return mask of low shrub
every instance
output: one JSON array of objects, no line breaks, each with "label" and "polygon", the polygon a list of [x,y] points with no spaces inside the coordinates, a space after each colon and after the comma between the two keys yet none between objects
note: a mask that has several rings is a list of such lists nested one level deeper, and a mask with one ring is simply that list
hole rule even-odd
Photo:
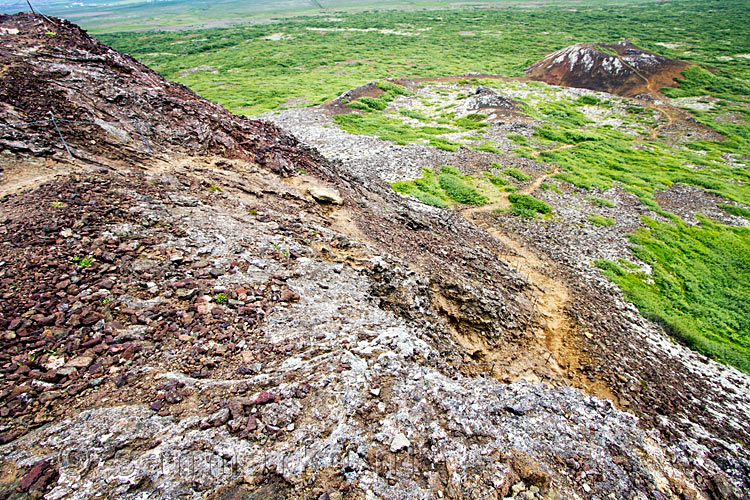
[{"label": "low shrub", "polygon": [[534,218],[537,213],[546,214],[551,213],[551,208],[548,204],[529,195],[513,193],[508,196],[508,199],[511,204],[511,212],[515,215],[527,218]]},{"label": "low shrub", "polygon": [[531,176],[518,169],[514,168],[508,168],[503,171],[504,174],[509,176],[521,182],[525,182],[531,179]]},{"label": "low shrub", "polygon": [[587,220],[593,225],[603,227],[607,227],[615,225],[615,220],[612,218],[602,216],[598,214],[590,214]]}]

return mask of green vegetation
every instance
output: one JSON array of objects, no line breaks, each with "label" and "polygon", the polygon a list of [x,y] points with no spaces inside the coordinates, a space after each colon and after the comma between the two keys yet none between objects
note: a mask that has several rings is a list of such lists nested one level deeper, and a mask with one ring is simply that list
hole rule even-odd
[{"label": "green vegetation", "polygon": [[738,95],[750,96],[750,83],[744,82],[730,76],[726,76],[720,72],[713,73],[698,66],[690,66],[683,71],[683,79],[678,78],[679,88],[663,88],[661,92],[670,97],[687,97],[709,95],[722,98],[737,99]]},{"label": "green vegetation", "polygon": [[475,130],[487,127],[490,125],[481,121],[487,116],[480,114],[470,114],[456,120],[455,125],[463,129],[468,130]]},{"label": "green vegetation", "polygon": [[399,181],[392,183],[393,189],[398,192],[413,197],[426,204],[438,207],[445,207],[454,202],[464,204],[481,205],[489,202],[489,198],[480,192],[475,185],[477,181],[471,177],[462,175],[456,168],[449,166],[443,166],[438,175],[430,168],[423,169],[423,176],[417,179],[409,181]]},{"label": "green vegetation", "polygon": [[576,101],[577,104],[584,105],[596,105],[601,104],[601,100],[597,97],[592,95],[584,95],[579,97]]},{"label": "green vegetation", "polygon": [[638,230],[631,237],[633,254],[652,267],[652,275],[625,269],[619,264],[609,261],[596,261],[604,273],[624,290],[626,294],[646,315],[664,325],[670,333],[693,348],[750,373],[750,289],[736,284],[750,282],[750,229],[725,226],[699,216],[701,226],[690,226],[682,222],[666,223],[644,218],[647,228]]},{"label": "green vegetation", "polygon": [[397,96],[402,95],[407,96],[413,94],[402,86],[389,81],[381,80],[376,85],[379,89],[383,90],[384,93],[377,97],[363,96],[354,101],[346,103],[352,108],[367,112],[378,111],[383,111]]},{"label": "green vegetation", "polygon": [[218,293],[214,298],[215,303],[222,305],[226,304],[228,301],[228,297],[226,293]]},{"label": "green vegetation", "polygon": [[412,92],[407,89],[403,86],[386,80],[381,80],[377,82],[376,86],[387,94],[395,95],[400,95],[409,96],[413,94]]},{"label": "green vegetation", "polygon": [[[723,75],[749,79],[750,61],[734,55],[750,53],[750,42],[743,27],[750,25],[746,1],[731,0],[707,3],[703,0],[678,0],[658,5],[658,15],[654,15],[655,2],[628,1],[620,3],[588,2],[585,9],[567,9],[555,4],[526,6],[521,2],[480,9],[451,8],[445,1],[442,9],[373,10],[361,12],[336,12],[336,19],[310,5],[296,8],[309,10],[296,18],[279,18],[267,23],[244,23],[226,28],[173,31],[130,31],[134,27],[151,29],[155,18],[169,25],[202,24],[211,19],[243,20],[283,9],[267,1],[262,9],[254,2],[224,1],[215,8],[171,6],[172,2],[154,2],[152,15],[139,17],[150,9],[128,9],[114,15],[78,17],[67,8],[65,15],[98,32],[101,40],[141,60],[170,79],[183,83],[202,95],[240,113],[253,114],[271,110],[292,98],[301,98],[307,106],[327,101],[347,90],[381,78],[435,77],[473,72],[519,76],[527,65],[548,53],[580,41],[601,40],[603,32],[611,43],[629,37],[635,44],[664,55],[720,68]],[[475,34],[470,44],[460,33],[470,25]],[[691,18],[690,30],[685,28],[684,18]],[[533,83],[543,90],[547,85]]]},{"label": "green vegetation", "polygon": [[425,204],[437,207],[446,207],[451,203],[440,187],[434,174],[431,169],[423,169],[423,177],[412,181],[397,181],[392,184],[393,189],[398,192],[415,198]]},{"label": "green vegetation", "polygon": [[540,190],[545,191],[551,190],[552,191],[559,194],[562,194],[562,190],[557,186],[555,184],[543,182],[540,186]]},{"label": "green vegetation", "polygon": [[480,151],[488,152],[497,154],[501,154],[502,152],[493,146],[493,142],[489,141],[484,142],[478,146],[474,147],[473,149]]},{"label": "green vegetation", "polygon": [[508,195],[508,199],[511,204],[511,212],[512,214],[526,218],[534,218],[538,213],[543,214],[551,213],[551,209],[549,205],[542,201],[529,195],[513,193]]},{"label": "green vegetation", "polygon": [[411,142],[419,142],[428,141],[436,135],[453,132],[455,130],[444,127],[427,126],[413,127],[398,119],[390,118],[385,115],[377,113],[360,114],[355,113],[335,115],[334,119],[344,131],[354,134],[368,135],[378,137],[383,140],[396,142],[398,144],[407,144]]},{"label": "green vegetation", "polygon": [[494,185],[499,187],[503,187],[507,185],[508,181],[504,178],[499,176],[493,175],[487,172],[485,174],[490,182]]},{"label": "green vegetation", "polygon": [[724,204],[717,205],[723,210],[732,215],[744,217],[750,219],[750,209],[734,205]]},{"label": "green vegetation", "polygon": [[82,258],[79,256],[75,256],[69,260],[70,262],[76,265],[80,268],[86,268],[92,265],[94,261],[93,257],[89,256]]},{"label": "green vegetation", "polygon": [[427,122],[432,121],[427,116],[420,112],[415,110],[402,109],[398,112],[404,116],[418,120],[423,122]]},{"label": "green vegetation", "polygon": [[455,151],[459,148],[461,144],[459,143],[436,137],[433,137],[428,140],[430,145],[442,150],[451,151]]},{"label": "green vegetation", "polygon": [[607,207],[611,208],[615,206],[614,202],[604,198],[592,196],[590,196],[586,199],[593,204],[600,207]]},{"label": "green vegetation", "polygon": [[522,146],[529,146],[529,144],[528,140],[525,136],[515,133],[511,133],[506,136],[509,140],[510,140],[514,142],[516,144]]},{"label": "green vegetation", "polygon": [[609,55],[618,56],[618,55],[617,51],[611,48],[600,46],[602,45],[597,45],[595,48],[600,51],[609,54]]},{"label": "green vegetation", "polygon": [[508,168],[503,171],[503,173],[521,182],[525,182],[531,179],[531,176],[518,169],[514,168]]},{"label": "green vegetation", "polygon": [[598,214],[590,214],[587,219],[592,225],[603,227],[607,227],[615,225],[615,220],[609,217],[605,217]]},{"label": "green vegetation", "polygon": [[488,202],[487,197],[481,194],[474,188],[466,184],[464,178],[456,168],[452,167],[446,166],[442,168],[439,180],[440,187],[444,190],[448,197],[459,203],[477,205],[482,205]]}]

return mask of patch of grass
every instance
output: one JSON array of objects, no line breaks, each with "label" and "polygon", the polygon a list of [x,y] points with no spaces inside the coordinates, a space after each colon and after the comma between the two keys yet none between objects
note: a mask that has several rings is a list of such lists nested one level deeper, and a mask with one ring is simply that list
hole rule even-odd
[{"label": "patch of grass", "polygon": [[448,166],[444,166],[441,170],[439,181],[440,186],[451,199],[459,203],[475,205],[482,205],[488,203],[488,198],[480,193],[474,188],[466,184],[463,177],[458,170],[453,167]]},{"label": "patch of grass", "polygon": [[626,111],[631,114],[640,114],[644,112],[645,108],[641,106],[638,106],[630,105],[626,107]]},{"label": "patch of grass", "polygon": [[376,86],[385,92],[397,95],[410,96],[414,94],[404,86],[385,80],[381,80],[377,82]]},{"label": "patch of grass", "polygon": [[438,184],[437,177],[432,169],[424,168],[422,177],[411,181],[396,181],[391,184],[393,189],[402,194],[413,197],[425,204],[437,207],[445,207],[449,205],[450,201]]},{"label": "patch of grass", "polygon": [[383,140],[396,142],[398,144],[404,144],[427,141],[437,135],[453,132],[456,130],[450,128],[429,126],[412,127],[400,120],[389,118],[379,113],[369,113],[365,114],[353,113],[335,115],[334,120],[347,132],[354,134],[366,135],[378,137]]},{"label": "patch of grass", "polygon": [[493,143],[489,141],[487,141],[473,148],[474,149],[480,151],[488,152],[498,154],[502,154],[502,151],[499,150],[492,145]]},{"label": "patch of grass", "polygon": [[444,150],[453,152],[457,150],[462,144],[445,139],[437,137],[431,137],[429,140],[429,145]]},{"label": "patch of grass", "polygon": [[487,117],[482,114],[470,114],[458,119],[453,123],[458,127],[465,130],[476,130],[488,127],[490,125],[481,121]]},{"label": "patch of grass", "polygon": [[728,213],[732,215],[738,216],[750,219],[750,209],[734,205],[724,204],[719,204],[718,207]]},{"label": "patch of grass", "polygon": [[607,207],[611,208],[615,206],[615,203],[607,199],[599,197],[594,196],[590,196],[585,198],[594,205],[601,207]]},{"label": "patch of grass", "polygon": [[601,104],[601,100],[597,97],[593,95],[584,95],[576,99],[575,103],[579,105],[597,105]]},{"label": "patch of grass", "polygon": [[633,253],[652,268],[651,276],[625,269],[612,261],[596,261],[604,274],[619,285],[646,316],[662,324],[670,334],[697,350],[750,373],[750,288],[736,284],[750,282],[750,229],[718,224],[698,215],[700,226],[690,226],[682,222],[666,223],[643,217],[646,227],[630,236]]},{"label": "patch of grass", "polygon": [[511,133],[506,136],[509,140],[510,140],[514,142],[516,144],[520,146],[529,146],[528,138],[520,134],[515,133]]},{"label": "patch of grass", "polygon": [[552,191],[558,194],[562,194],[562,191],[557,185],[550,183],[545,182],[540,185],[540,190],[545,191],[551,190]]},{"label": "patch of grass", "polygon": [[506,168],[503,172],[504,174],[517,180],[521,182],[525,182],[531,179],[531,176],[520,170],[515,168]]},{"label": "patch of grass", "polygon": [[474,181],[471,177],[462,175],[454,166],[443,166],[438,174],[431,169],[424,167],[422,177],[408,181],[397,181],[391,184],[395,191],[413,197],[426,204],[438,207],[446,207],[453,202],[467,204],[480,205],[488,203],[489,199],[469,183]]},{"label": "patch of grass", "polygon": [[587,219],[592,225],[603,227],[607,227],[615,225],[615,221],[613,218],[602,216],[598,214],[590,214]]},{"label": "patch of grass", "polygon": [[599,45],[595,46],[596,49],[609,55],[618,56],[618,54],[616,50],[606,47],[600,46],[602,45]]},{"label": "patch of grass", "polygon": [[686,68],[682,73],[683,78],[676,79],[679,85],[679,88],[663,88],[662,93],[672,98],[710,95],[737,100],[748,100],[750,95],[750,83],[745,82],[719,72],[713,73],[697,65]]},{"label": "patch of grass", "polygon": [[226,304],[228,301],[228,297],[226,293],[218,293],[214,298],[215,303],[222,305]]},{"label": "patch of grass", "polygon": [[69,260],[70,262],[76,265],[80,268],[86,268],[92,265],[94,261],[93,257],[89,256],[82,258],[79,256],[75,256]]},{"label": "patch of grass", "polygon": [[527,218],[533,218],[538,214],[547,214],[551,212],[551,207],[546,203],[532,196],[523,194],[513,193],[508,196],[508,199],[511,204],[511,212],[515,215]]},{"label": "patch of grass", "polygon": [[430,118],[425,115],[419,111],[406,109],[403,109],[398,112],[404,116],[418,120],[422,122],[431,122]]},{"label": "patch of grass", "polygon": [[508,181],[504,178],[496,175],[490,174],[489,172],[485,172],[485,174],[489,181],[494,185],[498,187],[503,187],[507,185],[508,185]]}]

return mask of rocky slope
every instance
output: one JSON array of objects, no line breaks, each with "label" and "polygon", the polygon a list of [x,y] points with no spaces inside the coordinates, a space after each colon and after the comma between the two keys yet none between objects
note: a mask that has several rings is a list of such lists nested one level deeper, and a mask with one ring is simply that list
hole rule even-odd
[{"label": "rocky slope", "polygon": [[643,50],[626,41],[612,44],[579,43],[550,54],[529,67],[525,72],[529,78],[545,82],[549,84],[590,89],[629,97],[644,94],[656,95],[661,88],[675,85],[674,81],[689,64],[685,62],[671,59]]},{"label": "rocky slope", "polygon": [[[0,272],[0,496],[10,498],[295,498],[740,498],[748,470],[747,438],[748,378],[669,344],[612,290],[594,299],[574,290],[581,312],[571,306],[549,319],[537,314],[538,277],[511,265],[524,251],[456,212],[426,207],[393,193],[362,153],[332,162],[269,123],[236,117],[99,43],[73,25],[20,15],[0,17],[2,73],[0,95],[2,123],[45,121],[32,126],[1,127]],[[580,325],[604,341],[637,330],[621,381],[598,367]],[[555,345],[539,341],[535,328],[556,325],[569,332]],[[74,158],[69,158],[47,114],[52,109]],[[649,386],[638,390],[638,369],[648,370]],[[608,359],[619,369],[626,364],[613,347]],[[574,356],[584,368],[569,369]],[[620,403],[627,390],[630,409]]]}]

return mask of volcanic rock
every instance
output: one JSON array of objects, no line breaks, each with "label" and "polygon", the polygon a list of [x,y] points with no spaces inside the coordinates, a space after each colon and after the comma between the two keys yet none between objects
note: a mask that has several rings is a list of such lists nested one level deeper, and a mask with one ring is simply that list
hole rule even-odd
[{"label": "volcanic rock", "polygon": [[686,62],[667,58],[641,49],[627,41],[622,41],[614,44],[594,43],[581,43],[570,46],[548,55],[525,70],[526,75],[533,80],[543,81],[552,85],[582,88],[630,97],[642,94],[657,94],[661,88],[676,85],[675,78],[680,77],[682,71],[690,65]]}]

